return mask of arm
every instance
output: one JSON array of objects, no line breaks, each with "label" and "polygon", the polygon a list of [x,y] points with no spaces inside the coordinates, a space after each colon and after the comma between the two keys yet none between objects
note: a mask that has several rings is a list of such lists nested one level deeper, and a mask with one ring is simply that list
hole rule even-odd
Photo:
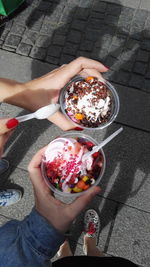
[{"label": "arm", "polygon": [[[32,112],[43,106],[47,105],[51,103],[57,102],[59,94],[60,89],[73,77],[78,74],[83,76],[87,76],[91,75],[100,78],[101,76],[100,72],[106,72],[108,69],[103,65],[100,62],[82,57],[79,57],[70,63],[62,66],[47,74],[43,76],[25,83],[17,83],[17,82],[5,79],[0,79],[0,86],[1,92],[0,101],[3,102],[18,106],[31,111]],[[50,117],[48,119],[59,127],[64,130],[68,130],[69,129],[74,128],[74,124],[69,121],[62,113],[58,111]]]},{"label": "arm", "polygon": [[49,223],[34,209],[33,209],[31,213],[21,222],[14,220],[10,221],[0,228],[0,233],[1,237],[0,242],[0,261],[3,267],[4,266],[47,266],[46,264],[55,254],[64,240],[64,235],[57,230]]},{"label": "arm", "polygon": [[64,240],[64,234],[68,229],[71,223],[76,217],[85,207],[100,190],[99,187],[94,187],[87,191],[86,193],[69,204],[62,203],[62,202],[54,198],[53,195],[46,184],[41,174],[40,165],[43,153],[45,148],[37,153],[33,158],[30,163],[28,168],[30,175],[31,181],[33,185],[35,198],[35,207],[28,217],[26,217],[22,222],[15,221],[11,221],[5,225],[0,229],[0,233],[1,237],[0,242],[0,262],[2,262],[4,266],[15,266],[16,262],[18,262],[18,266],[27,266],[30,262],[30,266],[47,266],[48,261],[57,251],[59,247]]}]

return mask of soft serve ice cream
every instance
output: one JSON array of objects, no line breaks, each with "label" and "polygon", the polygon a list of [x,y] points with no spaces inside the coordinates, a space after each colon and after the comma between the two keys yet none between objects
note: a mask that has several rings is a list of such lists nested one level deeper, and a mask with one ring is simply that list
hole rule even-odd
[{"label": "soft serve ice cream", "polygon": [[88,189],[92,185],[94,184],[96,180],[99,176],[103,163],[103,158],[101,153],[97,152],[83,161],[82,158],[83,155],[90,150],[91,150],[94,145],[93,143],[84,138],[79,138],[73,137],[75,138],[58,137],[49,144],[45,152],[44,161],[45,174],[49,183],[59,190],[66,193],[76,193],[81,192]]},{"label": "soft serve ice cream", "polygon": [[66,112],[66,113],[70,118],[71,120],[80,125],[86,127],[95,128],[100,126],[100,124],[106,123],[109,119],[111,113],[111,109],[112,99],[109,91],[105,83],[93,77],[88,77],[85,79],[73,82],[66,88],[64,104],[64,108]]}]

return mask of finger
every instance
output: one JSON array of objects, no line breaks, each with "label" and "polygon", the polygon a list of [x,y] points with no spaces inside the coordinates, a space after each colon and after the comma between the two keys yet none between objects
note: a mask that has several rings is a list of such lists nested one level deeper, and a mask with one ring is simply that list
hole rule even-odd
[{"label": "finger", "polygon": [[70,63],[66,65],[63,71],[69,75],[70,77],[70,78],[77,74],[84,69],[95,69],[100,72],[105,72],[109,69],[106,67],[101,63],[97,61],[90,59],[82,57],[80,57],[76,59]]},{"label": "finger", "polygon": [[84,78],[85,78],[89,76],[95,77],[104,82],[105,82],[105,80],[101,74],[101,73],[96,70],[92,69],[85,69],[78,74],[83,77]]},{"label": "finger", "polygon": [[87,205],[93,198],[94,196],[100,192],[100,187],[96,186],[93,187],[80,197],[75,200],[69,205],[68,206],[69,211],[72,216],[72,219],[74,219]]},{"label": "finger", "polygon": [[15,128],[18,124],[19,123],[17,119],[13,118],[7,118],[3,119],[0,119],[0,135],[4,134],[10,131]]},{"label": "finger", "polygon": [[62,86],[66,84],[71,78],[78,74],[84,69],[95,69],[99,72],[104,72],[108,71],[108,68],[106,67],[101,63],[97,61],[90,59],[82,57],[79,57],[62,68],[59,74],[59,80],[62,81]]},{"label": "finger", "polygon": [[33,157],[30,162],[28,166],[28,170],[30,173],[34,173],[38,170],[39,170],[43,155],[44,155],[44,152],[47,146],[44,147],[37,152]]},{"label": "finger", "polygon": [[59,111],[57,111],[57,112],[50,116],[48,119],[49,120],[60,128],[65,131],[68,130],[75,128],[75,124],[65,117],[65,115],[64,115]]},{"label": "finger", "polygon": [[28,166],[28,169],[30,176],[31,181],[34,188],[35,192],[39,194],[40,193],[42,194],[44,192],[50,193],[51,192],[49,188],[45,182],[42,176],[41,169],[41,163],[43,155],[47,146],[45,146],[45,147],[39,150],[33,157]]}]

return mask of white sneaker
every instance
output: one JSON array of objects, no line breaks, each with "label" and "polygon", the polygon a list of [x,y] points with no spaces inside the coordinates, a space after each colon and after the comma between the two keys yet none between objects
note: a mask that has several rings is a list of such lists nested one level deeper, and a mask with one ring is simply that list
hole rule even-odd
[{"label": "white sneaker", "polygon": [[0,159],[0,175],[7,171],[9,167],[9,161],[5,159]]},{"label": "white sneaker", "polygon": [[[92,238],[95,238],[96,240],[96,246],[98,243],[98,238],[100,230],[100,219],[98,214],[94,209],[90,209],[86,211],[84,218],[84,228],[85,236]],[[83,248],[84,254],[87,255],[87,248],[84,243]]]},{"label": "white sneaker", "polygon": [[7,206],[17,203],[21,198],[22,196],[22,192],[20,190],[12,189],[8,189],[0,191],[0,207]]}]

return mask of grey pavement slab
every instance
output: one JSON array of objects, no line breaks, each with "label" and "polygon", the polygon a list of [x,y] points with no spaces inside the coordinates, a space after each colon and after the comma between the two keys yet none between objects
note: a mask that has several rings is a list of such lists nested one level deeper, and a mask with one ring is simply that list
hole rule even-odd
[{"label": "grey pavement slab", "polygon": [[45,74],[53,69],[53,66],[47,63],[41,62],[36,60],[34,61],[37,69],[38,70],[37,75],[34,76],[32,72],[32,67],[33,59],[23,56],[8,52],[9,51],[0,50],[0,77],[3,77],[16,80],[22,82],[23,82],[27,81]]},{"label": "grey pavement slab", "polygon": [[[112,3],[117,4],[118,4],[128,7],[135,8],[139,8],[141,0],[136,0],[132,1],[128,0],[118,0],[120,1],[116,0],[104,0],[104,2]],[[145,1],[147,0],[143,0]]]},{"label": "grey pavement slab", "polygon": [[150,11],[150,4],[149,0],[141,0],[141,2],[139,8],[144,9]]},{"label": "grey pavement slab", "polygon": [[117,122],[133,127],[141,129],[150,132],[150,94],[127,87],[120,85],[114,84],[117,89],[118,95],[119,93],[120,105],[120,109],[118,117],[116,119]]},{"label": "grey pavement slab", "polygon": [[[19,220],[22,220],[25,216],[29,214],[34,204],[34,200],[32,186],[30,181],[28,175],[27,171],[21,170],[23,169],[15,168],[12,173],[9,176],[7,181],[5,176],[5,183],[1,184],[1,189],[4,188],[12,188],[21,189],[23,193],[23,196],[21,200],[17,203],[13,205],[6,207],[1,207],[0,210],[0,215],[6,216],[6,217],[11,218]],[[0,223],[3,223],[5,220],[5,218],[1,216],[0,217]],[[2,181],[4,182],[4,178]],[[6,222],[8,219],[6,218]]]},{"label": "grey pavement slab", "polygon": [[108,253],[115,256],[120,256],[128,259],[141,266],[144,266],[149,267],[150,265],[150,214],[131,208],[127,206],[120,206],[116,217],[108,249]]}]

